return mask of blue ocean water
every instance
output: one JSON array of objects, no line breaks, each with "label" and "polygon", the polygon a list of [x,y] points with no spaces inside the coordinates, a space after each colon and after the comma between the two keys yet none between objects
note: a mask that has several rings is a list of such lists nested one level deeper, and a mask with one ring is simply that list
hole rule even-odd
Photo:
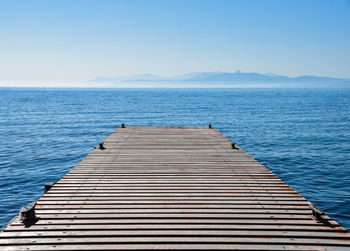
[{"label": "blue ocean water", "polygon": [[0,89],[0,226],[6,225],[10,219],[17,215],[21,207],[43,196],[43,185],[47,182],[57,181],[88,154],[98,142],[102,141],[123,122],[130,126],[206,126],[210,123],[216,128],[263,164],[305,197],[322,209],[346,228],[350,230],[350,89],[94,89]]}]

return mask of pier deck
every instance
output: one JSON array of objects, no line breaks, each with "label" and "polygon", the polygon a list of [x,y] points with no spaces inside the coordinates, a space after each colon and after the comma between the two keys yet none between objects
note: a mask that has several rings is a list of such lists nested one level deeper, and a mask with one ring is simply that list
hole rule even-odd
[{"label": "pier deck", "polygon": [[198,128],[128,127],[118,129],[104,141],[104,150],[95,149],[83,160],[38,200],[35,209],[37,219],[23,224],[17,217],[0,235],[0,250],[197,250],[350,250],[350,234],[327,216],[318,214],[313,218],[315,212],[304,198],[242,150],[232,148],[231,142],[215,129]]}]

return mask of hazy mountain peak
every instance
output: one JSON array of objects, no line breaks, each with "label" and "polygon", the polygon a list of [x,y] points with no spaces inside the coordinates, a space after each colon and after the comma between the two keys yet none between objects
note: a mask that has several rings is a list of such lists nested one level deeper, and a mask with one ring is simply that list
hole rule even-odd
[{"label": "hazy mountain peak", "polygon": [[350,79],[345,79],[307,75],[296,77],[290,77],[279,75],[272,73],[267,73],[263,74],[254,72],[242,72],[238,70],[235,72],[223,72],[219,71],[209,72],[191,72],[171,78],[164,78],[158,75],[152,74],[138,74],[130,76],[118,77],[102,77],[100,76],[87,82],[90,83],[101,83],[114,85],[115,84],[119,84],[128,83],[127,88],[134,83],[136,83],[140,86],[147,87],[151,85],[174,87],[181,84],[186,86],[193,85],[199,87],[203,86],[208,87],[224,86],[227,87],[252,87],[250,86],[259,87],[301,87],[305,88],[318,87],[350,87]]}]

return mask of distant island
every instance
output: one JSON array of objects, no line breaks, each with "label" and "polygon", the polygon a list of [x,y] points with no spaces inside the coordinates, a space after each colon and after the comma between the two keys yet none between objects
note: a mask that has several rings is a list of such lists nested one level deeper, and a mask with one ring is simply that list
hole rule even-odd
[{"label": "distant island", "polygon": [[99,77],[86,81],[87,87],[123,87],[127,88],[140,87],[155,87],[178,88],[192,87],[215,88],[243,88],[247,87],[258,88],[256,87],[266,88],[270,87],[277,88],[350,88],[350,79],[346,79],[338,78],[313,76],[309,75],[294,77],[290,77],[269,73],[264,74],[252,72],[248,73],[239,71],[233,72],[218,72],[194,72],[185,74],[171,78],[165,78],[157,75],[149,74],[140,74],[122,77]]}]

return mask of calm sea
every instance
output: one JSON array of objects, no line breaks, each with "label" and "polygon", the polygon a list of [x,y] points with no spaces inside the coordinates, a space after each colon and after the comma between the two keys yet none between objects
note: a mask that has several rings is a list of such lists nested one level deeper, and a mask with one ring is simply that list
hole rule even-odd
[{"label": "calm sea", "polygon": [[98,142],[102,141],[123,122],[130,126],[206,126],[210,123],[216,128],[263,164],[305,197],[322,209],[346,228],[350,229],[350,89],[97,89],[0,89],[0,226],[6,225],[10,219],[17,215],[21,207],[43,196],[43,185],[47,182],[57,181],[88,154]]}]

